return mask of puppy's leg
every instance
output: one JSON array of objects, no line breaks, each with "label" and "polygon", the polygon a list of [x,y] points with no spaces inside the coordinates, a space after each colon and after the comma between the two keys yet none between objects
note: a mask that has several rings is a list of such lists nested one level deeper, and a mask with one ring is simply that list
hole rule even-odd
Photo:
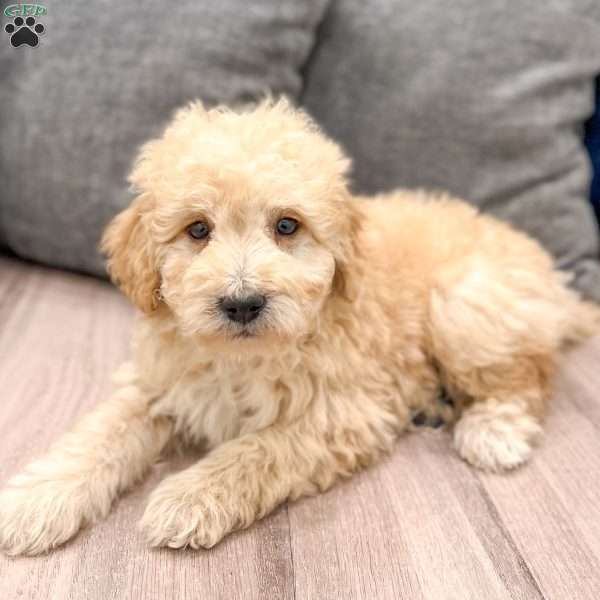
[{"label": "puppy's leg", "polygon": [[119,493],[139,479],[157,458],[169,438],[171,425],[167,421],[153,419],[148,414],[149,398],[133,384],[117,391],[113,397],[81,420],[77,426],[54,445],[46,455],[28,465],[23,472],[12,478],[0,495],[0,547],[8,554],[38,554],[61,544],[73,536],[83,526],[107,515],[113,501]]},{"label": "puppy's leg", "polygon": [[447,385],[469,400],[454,430],[455,447],[464,459],[482,469],[493,471],[517,467],[530,457],[533,445],[542,432],[540,423],[549,397],[559,347],[576,301],[574,295],[559,284],[549,271],[545,276],[521,270],[517,279],[483,264],[458,276],[454,273],[440,282],[432,294],[430,310],[430,334],[433,353],[440,366]]},{"label": "puppy's leg", "polygon": [[[307,415],[288,427],[276,426],[225,443],[215,449],[205,458],[186,470],[167,478],[152,494],[141,522],[141,527],[149,543],[154,546],[210,548],[231,531],[245,527],[266,515],[286,499],[293,499],[327,490],[339,476],[347,476],[357,469],[369,463],[392,444],[398,425],[398,417],[371,405],[369,414],[356,415],[358,402],[348,408],[338,405],[335,418],[347,421],[324,424],[325,411],[318,418]],[[363,408],[369,406],[369,398],[361,399]]]}]

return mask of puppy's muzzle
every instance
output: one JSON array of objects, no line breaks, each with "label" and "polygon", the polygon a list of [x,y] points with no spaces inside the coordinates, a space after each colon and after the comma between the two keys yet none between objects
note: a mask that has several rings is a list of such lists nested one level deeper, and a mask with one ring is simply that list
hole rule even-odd
[{"label": "puppy's muzzle", "polygon": [[258,317],[264,308],[267,301],[264,295],[255,294],[241,298],[226,297],[220,299],[219,304],[220,309],[229,320],[244,325],[249,323]]}]

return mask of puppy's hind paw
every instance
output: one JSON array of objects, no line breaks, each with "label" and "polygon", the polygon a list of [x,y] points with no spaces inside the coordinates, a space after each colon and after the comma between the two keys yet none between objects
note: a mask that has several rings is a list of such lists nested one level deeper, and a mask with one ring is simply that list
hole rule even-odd
[{"label": "puppy's hind paw", "polygon": [[523,464],[530,458],[534,445],[541,437],[542,429],[537,420],[527,412],[525,404],[520,402],[502,402],[492,399],[482,402],[477,402],[466,410],[455,426],[454,433],[454,445],[461,457],[474,466],[486,471],[496,472],[515,468]]}]

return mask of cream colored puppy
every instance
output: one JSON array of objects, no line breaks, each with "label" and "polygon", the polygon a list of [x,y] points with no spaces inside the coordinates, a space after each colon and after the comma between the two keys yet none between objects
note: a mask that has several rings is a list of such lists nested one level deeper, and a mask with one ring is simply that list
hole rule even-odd
[{"label": "cream colored puppy", "polygon": [[105,516],[118,495],[141,478],[174,438],[209,449],[197,464],[164,480],[151,495],[140,526],[151,546],[209,548],[233,530],[249,526],[286,500],[326,490],[337,480],[380,458],[417,413],[438,414],[440,386],[447,388],[458,411],[453,443],[461,456],[475,466],[492,471],[514,468],[529,459],[540,426],[561,344],[592,331],[596,312],[565,287],[549,256],[534,241],[461,202],[439,195],[401,191],[367,200],[350,196],[345,178],[350,164],[338,146],[323,136],[307,116],[285,103],[266,102],[245,114],[194,104],[180,111],[161,137],[144,146],[130,179],[140,195],[108,226],[103,243],[112,276],[143,314],[136,329],[132,361],[119,370],[117,391],[43,456],[10,481],[0,496],[0,545],[8,554],[36,554],[63,544],[83,526]]}]

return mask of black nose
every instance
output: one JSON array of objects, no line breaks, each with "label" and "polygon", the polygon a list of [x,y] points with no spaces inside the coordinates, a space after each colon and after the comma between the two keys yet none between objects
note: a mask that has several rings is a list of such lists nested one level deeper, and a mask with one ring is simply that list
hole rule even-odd
[{"label": "black nose", "polygon": [[220,304],[221,309],[226,316],[232,321],[243,324],[246,324],[257,318],[264,307],[266,303],[266,298],[262,295],[252,295],[244,298],[233,298],[229,297],[221,299]]}]

